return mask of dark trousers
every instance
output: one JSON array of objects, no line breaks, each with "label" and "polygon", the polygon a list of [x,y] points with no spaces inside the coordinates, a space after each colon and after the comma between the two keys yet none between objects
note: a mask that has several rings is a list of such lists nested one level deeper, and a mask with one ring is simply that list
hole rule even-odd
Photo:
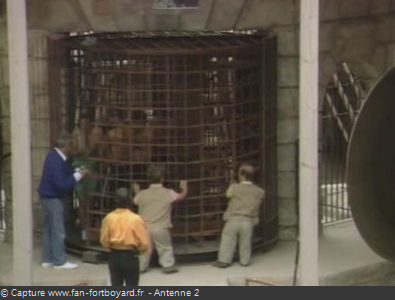
[{"label": "dark trousers", "polygon": [[127,286],[138,286],[139,282],[140,274],[140,270],[138,254],[132,250],[112,250],[110,254],[109,261],[109,269],[111,281],[111,286],[123,286],[124,284]]}]

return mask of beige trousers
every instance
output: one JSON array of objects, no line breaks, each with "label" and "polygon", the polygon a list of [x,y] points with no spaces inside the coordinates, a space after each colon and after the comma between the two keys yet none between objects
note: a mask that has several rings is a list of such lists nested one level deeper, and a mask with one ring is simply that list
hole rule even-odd
[{"label": "beige trousers", "polygon": [[149,229],[151,240],[150,250],[144,254],[140,255],[140,270],[144,271],[148,269],[150,264],[150,261],[154,247],[158,253],[159,259],[159,264],[164,268],[171,267],[175,265],[175,261],[171,239],[170,233],[169,229],[163,228],[153,227]]},{"label": "beige trousers", "polygon": [[239,251],[240,263],[244,265],[249,265],[251,258],[251,254],[253,231],[254,225],[252,221],[245,220],[247,221],[226,221],[222,234],[218,257],[218,261],[221,262],[231,264],[233,260],[237,243],[238,243],[239,247]]}]

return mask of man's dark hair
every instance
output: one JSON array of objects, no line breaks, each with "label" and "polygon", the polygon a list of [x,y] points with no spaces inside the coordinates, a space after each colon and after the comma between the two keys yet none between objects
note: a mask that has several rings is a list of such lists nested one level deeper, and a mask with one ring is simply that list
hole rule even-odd
[{"label": "man's dark hair", "polygon": [[240,166],[239,173],[240,175],[245,177],[247,181],[254,181],[255,177],[255,168],[253,164],[249,163],[245,163]]},{"label": "man's dark hair", "polygon": [[121,188],[117,190],[115,196],[115,202],[116,208],[129,208],[129,205],[131,200],[131,196],[129,190],[125,188]]},{"label": "man's dark hair", "polygon": [[162,183],[162,181],[164,178],[165,172],[165,168],[162,166],[150,166],[148,170],[148,176],[151,184],[157,184]]}]

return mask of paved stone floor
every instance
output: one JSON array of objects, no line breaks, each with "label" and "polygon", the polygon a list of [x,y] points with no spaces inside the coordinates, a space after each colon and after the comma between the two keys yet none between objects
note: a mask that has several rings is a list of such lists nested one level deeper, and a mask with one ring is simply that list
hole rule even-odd
[{"label": "paved stone floor", "polygon": [[[294,267],[296,244],[289,242],[283,242],[270,252],[263,254],[256,254],[250,267],[244,268],[236,264],[226,270],[214,269],[210,264],[186,265],[180,266],[180,272],[172,275],[163,275],[159,269],[154,269],[142,275],[141,286],[223,286],[228,285],[228,280],[235,280],[246,277],[267,278],[274,280],[292,277]],[[332,276],[354,270],[361,270],[366,267],[387,264],[369,249],[360,236],[353,222],[348,222],[327,227],[320,241],[320,277]],[[34,285],[73,285],[82,280],[86,280],[89,284],[94,286],[107,285],[107,265],[96,265],[80,263],[80,268],[76,270],[66,271],[47,269],[42,269],[39,264],[39,249],[35,249],[34,280]],[[0,242],[0,285],[12,285],[12,246]],[[77,258],[71,258],[72,261],[78,262]],[[346,276],[344,280],[349,280],[350,276]],[[377,270],[372,273],[382,272]]]}]

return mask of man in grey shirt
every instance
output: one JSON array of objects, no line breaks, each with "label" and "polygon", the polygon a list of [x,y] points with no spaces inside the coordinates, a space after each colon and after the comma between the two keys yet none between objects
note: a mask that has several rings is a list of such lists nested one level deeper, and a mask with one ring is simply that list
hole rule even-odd
[{"label": "man in grey shirt", "polygon": [[220,268],[228,268],[232,263],[237,243],[239,243],[239,248],[240,264],[247,267],[250,263],[253,232],[254,227],[259,223],[259,211],[261,203],[264,198],[265,192],[252,182],[254,175],[254,169],[252,165],[244,164],[239,168],[239,183],[232,183],[226,192],[226,196],[230,201],[224,216],[225,225],[222,233],[220,246],[218,256],[218,260],[213,266]]},{"label": "man in grey shirt", "polygon": [[138,212],[148,227],[150,233],[152,245],[149,252],[140,258],[140,269],[142,273],[148,270],[153,247],[155,247],[159,256],[159,262],[162,267],[165,274],[173,273],[178,271],[175,267],[175,261],[171,239],[170,230],[172,226],[171,219],[171,207],[174,202],[184,199],[187,194],[187,181],[181,181],[180,186],[183,191],[179,194],[172,190],[168,189],[163,186],[164,176],[164,170],[160,167],[151,167],[149,171],[149,176],[151,183],[150,188],[140,191],[138,185],[134,184],[133,188],[136,195],[134,202],[138,207]]}]

